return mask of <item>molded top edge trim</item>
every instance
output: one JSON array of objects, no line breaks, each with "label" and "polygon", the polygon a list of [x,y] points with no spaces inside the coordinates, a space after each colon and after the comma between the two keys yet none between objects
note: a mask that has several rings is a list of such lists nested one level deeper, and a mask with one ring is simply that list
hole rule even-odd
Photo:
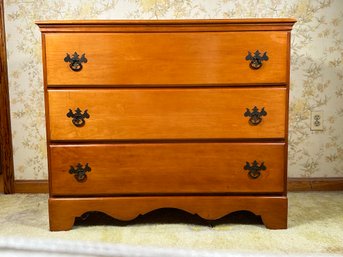
[{"label": "molded top edge trim", "polygon": [[182,26],[189,25],[247,25],[277,25],[275,24],[285,25],[285,23],[292,25],[296,22],[296,19],[290,18],[244,18],[240,19],[185,19],[163,20],[54,20],[38,21],[34,22],[40,27],[59,26],[66,26],[99,25],[103,26],[130,25],[174,25],[172,26],[178,25]]}]

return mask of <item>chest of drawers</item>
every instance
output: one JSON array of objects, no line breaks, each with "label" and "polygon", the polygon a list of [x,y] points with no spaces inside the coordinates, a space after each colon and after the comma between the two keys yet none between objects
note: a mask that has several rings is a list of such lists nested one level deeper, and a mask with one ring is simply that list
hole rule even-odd
[{"label": "chest of drawers", "polygon": [[177,208],[210,220],[219,218],[235,211],[246,210],[261,216],[264,223],[268,228],[287,228],[287,135],[290,45],[290,33],[294,19],[244,19],[237,20],[122,21],[47,21],[37,22],[42,33],[49,169],[49,214],[51,230],[69,230],[73,225],[74,219],[89,211],[99,211],[121,220],[129,220],[158,208]]}]

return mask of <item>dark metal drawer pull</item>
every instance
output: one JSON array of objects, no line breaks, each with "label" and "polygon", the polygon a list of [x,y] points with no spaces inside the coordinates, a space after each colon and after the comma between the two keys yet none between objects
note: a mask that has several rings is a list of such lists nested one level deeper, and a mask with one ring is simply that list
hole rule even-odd
[{"label": "dark metal drawer pull", "polygon": [[77,72],[81,71],[83,67],[82,64],[83,63],[87,63],[87,58],[85,57],[85,53],[82,54],[80,58],[78,53],[77,55],[77,52],[73,52],[75,53],[72,56],[72,58],[67,52],[67,56],[64,59],[65,62],[69,62],[70,63],[69,65],[72,70],[76,72]]},{"label": "dark metal drawer pull", "polygon": [[90,116],[87,111],[89,111],[86,109],[83,114],[82,112],[78,107],[75,111],[75,113],[70,109],[69,108],[69,112],[66,114],[68,118],[72,118],[72,123],[77,127],[81,127],[85,125],[85,119],[88,119]]},{"label": "dark metal drawer pull", "polygon": [[264,107],[263,106],[260,112],[259,112],[257,107],[256,106],[252,109],[252,113],[249,109],[250,108],[246,108],[246,112],[244,114],[245,117],[250,117],[249,122],[249,124],[255,126],[261,123],[262,121],[262,116],[266,116],[267,114],[267,113],[264,109]]},{"label": "dark metal drawer pull", "polygon": [[267,56],[267,52],[263,52],[265,53],[261,56],[261,52],[260,54],[259,50],[256,50],[256,51],[253,56],[250,51],[248,51],[248,55],[246,56],[246,60],[249,61],[250,61],[250,63],[249,65],[251,69],[259,69],[262,65],[262,61],[266,61],[270,58]]},{"label": "dark metal drawer pull", "polygon": [[261,172],[259,171],[266,170],[266,167],[263,161],[259,166],[258,163],[255,159],[254,162],[253,161],[252,165],[248,162],[247,161],[245,167],[244,165],[244,170],[249,170],[248,174],[251,178],[256,179],[261,176]]},{"label": "dark metal drawer pull", "polygon": [[74,174],[75,179],[79,182],[85,182],[87,180],[87,176],[86,172],[90,172],[91,170],[92,169],[88,166],[88,162],[83,169],[82,164],[78,163],[75,168],[72,166],[70,166],[69,174]]}]

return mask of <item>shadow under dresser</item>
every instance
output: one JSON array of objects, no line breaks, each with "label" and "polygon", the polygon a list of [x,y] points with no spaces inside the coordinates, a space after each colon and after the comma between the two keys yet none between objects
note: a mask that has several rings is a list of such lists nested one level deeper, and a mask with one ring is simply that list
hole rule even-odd
[{"label": "shadow under dresser", "polygon": [[82,21],[38,21],[42,36],[49,168],[49,207],[50,229],[54,231],[71,229],[76,218],[89,211],[100,211],[120,220],[131,220],[138,216],[159,208],[177,208],[210,220],[217,219],[235,211],[246,210],[261,216],[266,227],[276,229],[287,228],[287,154],[288,108],[290,54],[290,35],[295,19],[241,19],[237,20],[198,20],[118,21],[114,20]]}]

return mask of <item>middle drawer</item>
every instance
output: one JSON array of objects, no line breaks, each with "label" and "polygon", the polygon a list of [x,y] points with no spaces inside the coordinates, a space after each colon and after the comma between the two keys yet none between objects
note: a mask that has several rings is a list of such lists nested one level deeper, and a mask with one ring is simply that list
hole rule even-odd
[{"label": "middle drawer", "polygon": [[69,140],[130,140],[169,139],[182,139],[265,138],[285,138],[286,102],[286,88],[243,88],[159,89],[118,89],[48,90],[50,139],[54,141]]}]

